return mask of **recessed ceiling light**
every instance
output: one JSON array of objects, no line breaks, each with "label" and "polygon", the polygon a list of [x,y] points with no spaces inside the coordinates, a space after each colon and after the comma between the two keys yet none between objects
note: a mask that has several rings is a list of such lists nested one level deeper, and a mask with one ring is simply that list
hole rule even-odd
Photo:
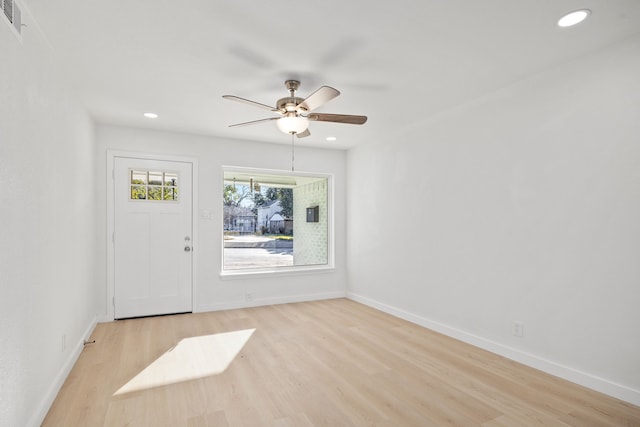
[{"label": "recessed ceiling light", "polygon": [[558,26],[563,27],[570,27],[578,24],[585,20],[589,15],[591,11],[587,9],[583,9],[581,10],[577,10],[566,14],[558,20]]},{"label": "recessed ceiling light", "polygon": [[325,140],[330,141],[335,141],[338,139],[334,136],[330,136],[325,138],[327,139]]},{"label": "recessed ceiling light", "polygon": [[159,117],[158,114],[151,112],[146,112],[143,114],[145,118],[155,119]]}]

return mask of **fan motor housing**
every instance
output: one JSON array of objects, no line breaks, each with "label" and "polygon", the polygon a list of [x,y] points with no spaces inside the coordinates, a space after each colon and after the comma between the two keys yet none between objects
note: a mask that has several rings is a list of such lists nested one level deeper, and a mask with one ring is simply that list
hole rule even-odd
[{"label": "fan motor housing", "polygon": [[304,101],[304,99],[299,97],[286,97],[278,100],[276,106],[277,109],[283,112],[291,112],[296,111],[298,105]]}]

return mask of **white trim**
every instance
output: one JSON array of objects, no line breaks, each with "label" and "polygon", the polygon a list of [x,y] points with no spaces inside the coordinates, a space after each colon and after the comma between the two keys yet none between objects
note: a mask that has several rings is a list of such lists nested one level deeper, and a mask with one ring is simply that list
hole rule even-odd
[{"label": "white trim", "polygon": [[552,361],[467,332],[374,300],[351,292],[347,292],[347,298],[424,327],[480,348],[555,376],[636,405],[640,407],[640,390],[636,390],[629,387]]},{"label": "white trim", "polygon": [[199,174],[198,161],[195,157],[191,159],[192,169],[192,234],[191,238],[192,256],[192,311],[197,313],[197,309],[199,300],[199,248],[199,217]]},{"label": "white trim", "polygon": [[200,312],[218,311],[223,310],[239,309],[251,307],[265,306],[292,303],[304,302],[322,300],[341,298],[347,297],[346,291],[333,291],[335,292],[330,292],[277,297],[257,298],[250,302],[243,301],[229,302],[217,304],[207,304],[199,307]]},{"label": "white trim", "polygon": [[280,276],[307,275],[311,274],[335,272],[336,268],[328,265],[307,265],[305,266],[289,266],[277,267],[269,269],[259,269],[261,268],[249,269],[227,270],[219,273],[220,280],[226,280],[247,279]]},{"label": "white trim", "polygon": [[162,154],[142,153],[108,149],[106,155],[107,164],[106,171],[107,186],[106,197],[106,212],[107,270],[106,315],[99,318],[101,322],[114,321],[114,311],[113,300],[115,291],[114,272],[114,244],[113,239],[115,215],[114,190],[114,178],[115,158],[126,158],[190,163],[192,167],[192,211],[191,215],[192,233],[191,239],[192,247],[192,311],[196,312],[198,305],[198,275],[199,255],[198,245],[199,229],[198,178],[198,159],[194,157],[178,156]]},{"label": "white trim", "polygon": [[26,426],[31,426],[35,427],[41,425],[45,418],[60,390],[78,359],[84,347],[84,341],[90,337],[96,326],[98,318],[94,318],[86,329],[79,342],[77,342],[72,351],[49,387],[40,403],[35,409],[35,411]]}]

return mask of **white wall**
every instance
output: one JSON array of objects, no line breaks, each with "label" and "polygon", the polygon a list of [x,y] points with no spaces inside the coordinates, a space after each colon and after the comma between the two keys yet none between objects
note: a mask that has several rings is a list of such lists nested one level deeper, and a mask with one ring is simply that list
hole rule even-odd
[{"label": "white wall", "polygon": [[[223,179],[222,166],[274,169],[286,171],[291,169],[290,146],[237,140],[225,140],[201,136],[102,125],[98,125],[96,132],[98,147],[98,161],[97,178],[100,182],[100,212],[106,212],[106,159],[108,150],[120,150],[133,152],[192,157],[197,159],[199,174],[196,178],[199,214],[197,220],[197,233],[194,237],[194,258],[197,263],[195,278],[195,292],[197,296],[195,311],[202,311],[342,296],[346,294],[345,235],[345,152],[305,148],[301,143],[296,149],[296,170],[302,172],[330,173],[335,175],[336,269],[321,273],[300,273],[293,275],[257,275],[253,277],[221,278],[222,240],[222,199]],[[101,315],[104,320],[109,320],[107,302],[108,289],[106,265],[100,269],[103,304]],[[98,246],[102,257],[106,260],[106,246],[105,233],[101,233]],[[248,290],[254,293],[253,302],[245,302],[245,294]],[[106,216],[102,213],[99,221],[106,230]],[[205,210],[212,214],[210,219],[203,218]]]},{"label": "white wall", "polygon": [[[24,426],[39,425],[82,347],[82,343],[94,325],[97,304],[95,282],[95,254],[94,151],[92,123],[70,94],[59,74],[55,58],[27,11],[23,9],[23,43],[19,41],[4,22],[0,22],[0,50],[3,54],[0,67],[0,204],[0,426]],[[66,349],[62,349],[63,335],[66,341]]]},{"label": "white wall", "polygon": [[[640,164],[640,36],[544,73],[476,101],[359,147],[348,153],[348,279],[350,295],[359,300],[580,383],[640,405]],[[511,335],[512,320],[524,321],[524,337]]]}]

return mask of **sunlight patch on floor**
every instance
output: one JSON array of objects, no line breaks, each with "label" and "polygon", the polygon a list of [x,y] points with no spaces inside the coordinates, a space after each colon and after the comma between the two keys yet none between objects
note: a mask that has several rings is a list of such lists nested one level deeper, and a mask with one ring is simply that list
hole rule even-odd
[{"label": "sunlight patch on floor", "polygon": [[114,396],[132,392],[201,378],[218,374],[224,372],[251,337],[255,329],[237,331],[182,339],[175,347],[170,349],[114,393]]}]

